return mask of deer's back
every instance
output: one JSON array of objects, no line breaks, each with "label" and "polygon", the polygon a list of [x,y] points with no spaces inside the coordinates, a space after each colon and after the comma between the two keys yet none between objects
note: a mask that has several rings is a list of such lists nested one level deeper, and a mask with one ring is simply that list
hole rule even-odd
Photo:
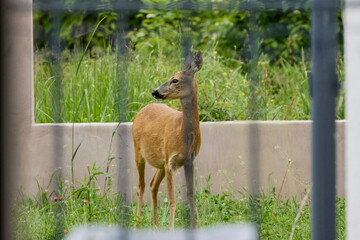
[{"label": "deer's back", "polygon": [[182,114],[181,112],[171,108],[164,104],[152,103],[141,109],[134,119],[132,130],[134,145],[136,149],[144,159],[147,162],[154,167],[159,168],[163,168],[165,163],[165,155],[174,154],[172,153],[177,150],[175,145],[173,149],[165,148],[166,144],[180,138],[181,130],[180,128],[182,119]]}]

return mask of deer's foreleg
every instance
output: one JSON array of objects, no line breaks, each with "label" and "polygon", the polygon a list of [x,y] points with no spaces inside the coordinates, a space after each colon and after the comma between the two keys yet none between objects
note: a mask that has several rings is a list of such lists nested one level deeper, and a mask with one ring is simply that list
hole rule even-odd
[{"label": "deer's foreleg", "polygon": [[195,215],[194,200],[194,168],[193,161],[194,157],[189,157],[189,158],[185,160],[184,168],[185,172],[185,176],[187,189],[187,197],[189,204],[190,211],[191,229],[195,229],[196,227]]},{"label": "deer's foreleg", "polygon": [[173,169],[171,165],[167,164],[165,166],[165,171],[166,183],[168,194],[169,199],[170,219],[170,229],[173,230],[174,230],[174,221],[176,206],[175,192],[174,175],[175,169]]}]

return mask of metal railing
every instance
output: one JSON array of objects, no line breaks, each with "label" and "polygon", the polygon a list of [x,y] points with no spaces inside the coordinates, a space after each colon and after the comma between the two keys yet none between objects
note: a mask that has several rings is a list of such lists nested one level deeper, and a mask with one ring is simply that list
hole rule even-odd
[{"label": "metal railing", "polygon": [[[313,161],[312,238],[318,240],[329,240],[336,239],[335,209],[335,99],[337,95],[338,83],[335,69],[337,52],[336,31],[336,11],[339,7],[336,1],[314,0],[311,5],[312,15],[311,48],[312,78],[311,84],[312,90],[312,100],[313,134],[312,153]],[[180,1],[175,3],[145,5],[139,1],[120,1],[107,3],[95,1],[64,3],[56,1],[35,1],[32,6],[34,10],[53,13],[53,33],[48,45],[52,53],[52,67],[53,75],[58,75],[54,91],[56,111],[60,114],[61,109],[59,89],[61,85],[61,70],[57,56],[62,52],[59,36],[61,15],[65,11],[81,12],[85,9],[90,12],[111,11],[119,13],[118,24],[119,28],[117,32],[117,46],[123,46],[117,49],[118,61],[118,70],[117,83],[118,91],[122,93],[116,101],[118,109],[118,118],[120,122],[125,121],[126,104],[123,99],[126,95],[126,81],[125,72],[126,64],[122,64],[127,60],[124,55],[127,29],[127,13],[141,9],[191,10],[195,15],[197,11],[217,9],[237,9],[241,11],[250,11],[252,16],[251,21],[252,27],[249,34],[249,48],[250,54],[249,61],[251,65],[250,74],[253,86],[257,85],[258,40],[256,14],[267,9],[280,10],[284,8],[290,9],[295,8],[299,10],[307,9],[310,3],[306,1],[267,1],[217,2]],[[255,124],[250,130],[252,138],[248,140],[253,152],[251,171],[249,175],[251,181],[250,192],[256,196],[259,192],[258,180],[259,170],[259,157],[257,153],[259,137],[257,128]],[[2,3],[2,11],[16,12],[28,10],[28,3],[14,2],[9,0]],[[4,144],[3,155],[2,177],[2,184],[13,177],[7,174],[5,166],[10,163],[3,159],[11,158],[13,149],[11,145]],[[184,56],[190,51],[192,39],[185,31],[182,45]],[[6,199],[2,207],[2,218],[3,222],[9,218],[7,205],[10,199]],[[12,83],[5,79],[6,75],[2,75],[2,92],[6,91]],[[259,228],[261,223],[261,216],[256,211],[256,203],[253,203],[253,213]],[[6,107],[2,109],[5,114],[4,123],[6,127],[12,121]],[[257,120],[256,111],[256,98],[251,105],[252,119]],[[126,179],[122,180],[126,183],[120,185],[119,192],[128,193]],[[61,153],[60,149],[54,149],[54,167]],[[5,129],[3,139],[11,138],[11,133]],[[56,141],[61,141],[62,131],[58,129]],[[2,32],[1,38],[3,42],[9,41],[6,37],[6,32]],[[123,216],[123,221],[127,221],[128,212],[120,212]],[[2,52],[2,65],[6,60],[6,53]],[[125,176],[126,167],[122,167],[120,175]],[[190,24],[184,18],[184,26]],[[58,225],[60,228],[62,224],[60,218]],[[0,24],[6,24],[6,18]],[[7,192],[7,186],[1,190]],[[2,103],[6,103],[6,99],[2,99]],[[256,91],[254,86],[251,91]],[[60,122],[59,117],[55,122]],[[8,144],[14,144],[10,140]]]}]

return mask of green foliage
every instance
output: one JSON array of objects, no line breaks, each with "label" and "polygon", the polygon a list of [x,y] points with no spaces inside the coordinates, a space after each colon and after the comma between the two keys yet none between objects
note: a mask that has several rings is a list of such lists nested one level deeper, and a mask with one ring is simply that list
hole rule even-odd
[{"label": "green foliage", "polygon": [[[170,3],[174,6],[182,3],[165,0],[163,1],[144,1],[146,7],[137,11],[128,12],[124,20],[129,24],[124,28],[130,30],[127,36],[131,42],[130,47],[151,51],[159,51],[158,46],[159,42],[166,47],[161,50],[165,53],[169,53],[168,48],[177,43],[186,35],[190,35],[192,39],[192,44],[195,49],[216,48],[220,55],[237,59],[247,60],[249,56],[250,31],[256,33],[261,40],[260,51],[264,53],[271,62],[275,62],[282,58],[292,63],[300,61],[303,51],[308,59],[310,44],[310,0],[301,0],[298,7],[292,8],[288,7],[290,1],[282,1],[282,9],[262,9],[260,3],[260,8],[255,12],[251,10],[223,9],[215,7],[205,10],[200,8],[192,12],[185,10],[170,10],[166,7]],[[71,49],[84,45],[89,39],[89,35],[98,21],[105,16],[105,21],[95,35],[91,47],[104,48],[109,45],[113,46],[120,23],[116,12],[109,10],[97,13],[87,12],[85,8],[82,13],[64,12],[61,16],[61,30],[60,35],[65,47]],[[50,39],[49,33],[54,26],[50,13],[34,11],[34,33],[35,45],[40,49],[44,47]],[[340,52],[343,52],[343,33],[341,8],[338,12],[338,31]],[[103,0],[99,2],[107,2],[111,6],[113,0]],[[74,1],[66,0],[65,3]],[[304,9],[299,5],[305,5]],[[241,2],[236,4],[241,5]]]},{"label": "green foliage", "polygon": [[[54,91],[56,83],[47,49],[38,50],[35,57],[35,122],[111,122],[119,120],[119,113],[125,113],[121,120],[132,121],[137,112],[147,104],[155,101],[149,93],[182,67],[182,38],[190,34],[193,39],[193,48],[204,52],[204,68],[197,74],[199,85],[199,108],[201,121],[241,120],[252,119],[272,120],[293,119],[303,120],[310,119],[310,103],[306,74],[309,69],[308,57],[309,33],[309,13],[307,8],[300,11],[286,8],[285,0],[283,10],[264,10],[251,17],[250,11],[228,10],[199,10],[196,14],[182,10],[159,10],[151,6],[152,1],[147,1],[148,8],[130,16],[132,29],[127,36],[130,41],[127,55],[121,60],[126,60],[126,64],[117,64],[120,60],[117,56],[110,40],[116,30],[117,14],[111,11],[103,12],[90,18],[95,21],[89,33],[84,35],[82,40],[70,37],[72,41],[67,41],[66,37],[76,25],[83,26],[87,14],[74,15],[73,21],[67,15],[63,15],[62,26],[63,41],[75,46],[71,52],[67,47],[57,66],[61,66],[62,85],[61,94]],[[44,26],[45,35],[50,33],[53,26],[45,19],[53,17],[37,11],[34,15],[35,28]],[[260,48],[256,55],[249,61],[249,46],[250,30],[257,33],[259,37],[257,44]],[[342,90],[338,100],[337,119],[344,119],[344,94]],[[343,61],[340,56],[338,67],[339,75],[343,83]],[[165,102],[176,110],[180,108],[178,101]],[[157,2],[157,7],[166,6],[167,0]],[[126,86],[121,85],[118,79],[126,81]],[[342,35],[341,20],[338,31]],[[54,109],[61,109],[59,121],[59,115]],[[252,20],[256,20],[259,25],[254,25]],[[60,96],[60,101],[54,100]],[[55,103],[61,103],[61,107]]]},{"label": "green foliage", "polygon": [[[310,68],[304,59],[297,64],[292,64],[284,59],[280,59],[277,64],[273,64],[262,55],[257,63],[258,80],[252,96],[250,89],[250,76],[246,70],[248,66],[241,61],[220,56],[217,51],[210,50],[203,51],[204,65],[197,75],[200,121],[242,120],[251,119],[250,102],[252,98],[256,99],[256,112],[258,119],[267,120],[305,120],[310,119],[311,102],[308,92],[308,82],[306,74]],[[117,66],[116,55],[108,48],[105,54],[98,58],[91,58],[87,53],[80,65],[78,75],[75,75],[82,53],[64,55],[62,62],[62,73],[63,81],[61,122],[118,122],[117,108],[115,95],[114,76],[116,76]],[[152,52],[145,54],[141,48],[130,52],[126,69],[127,87],[127,121],[132,121],[139,110],[146,105],[152,102],[157,102],[151,95],[152,90],[159,86],[165,81],[182,68],[181,48],[173,49],[172,54],[166,55],[162,50],[162,45],[158,44],[160,52]],[[49,63],[46,59],[46,53],[38,52],[35,56],[35,120],[40,123],[54,122],[53,98],[50,89],[54,81],[49,69]],[[338,100],[338,119],[344,119],[344,93],[340,91],[340,96]],[[180,110],[179,100],[163,101],[172,107]],[[339,59],[338,70],[341,81],[343,81],[343,60]]]},{"label": "green foliage", "polygon": [[[112,42],[114,33],[116,29],[115,22],[116,24],[117,16],[116,12],[107,11],[96,13],[84,9],[84,10],[80,12],[64,11],[58,16],[56,11],[46,11],[34,10],[33,15],[34,37],[34,41],[36,49],[41,49],[46,48],[51,40],[51,32],[56,29],[56,20],[58,20],[60,25],[60,31],[59,33],[63,49],[72,49],[82,47],[87,43],[97,23],[105,17],[105,22],[96,33],[96,34],[92,42],[91,48],[95,46],[103,47],[108,45]],[[64,5],[75,2],[88,2],[85,0],[65,0],[62,1]],[[47,0],[38,0],[34,3],[47,3]],[[109,2],[109,0],[99,0],[99,2]]]},{"label": "green foliage", "polygon": [[[54,192],[50,192],[49,187],[39,189],[38,197],[32,198],[21,193],[14,205],[14,229],[15,239],[51,239],[64,237],[64,229],[71,233],[75,227],[91,224],[118,226],[121,220],[121,209],[127,208],[130,214],[126,226],[132,229],[136,221],[140,228],[154,229],[152,222],[152,208],[150,203],[143,204],[141,218],[137,221],[136,214],[137,204],[134,199],[128,207],[119,194],[108,192],[102,194],[97,185],[96,175],[103,174],[98,171],[98,167],[94,165],[79,186],[70,185],[60,180],[59,199],[55,201]],[[245,191],[237,192],[231,190],[218,194],[211,194],[211,188],[210,177],[207,185],[197,189],[195,196],[197,226],[201,228],[233,223],[243,223],[255,221],[259,223],[261,239],[288,239],[295,221],[295,218],[299,211],[301,199],[283,197],[279,200],[273,220],[274,210],[277,198],[275,188],[268,192],[263,192],[255,199]],[[310,239],[311,228],[310,217],[311,212],[310,201],[304,207],[300,213],[300,217],[296,225],[293,239]],[[345,199],[336,198],[337,214],[337,239],[345,239]],[[160,229],[169,229],[169,209],[167,195],[160,193],[160,199],[158,211]],[[186,222],[186,205],[180,197],[180,192],[184,189],[180,187],[177,193],[177,205],[175,217],[175,228],[184,228]],[[255,203],[257,210],[255,216],[252,211]]]},{"label": "green foliage", "polygon": [[[310,49],[310,12],[308,8],[302,11],[298,10],[289,10],[285,8],[281,11],[269,10],[264,14],[259,17],[259,24],[261,29],[263,42],[262,45],[263,52],[276,60],[280,59],[285,59],[292,62],[300,61],[304,50],[308,54]],[[309,59],[308,55],[307,59]]]}]

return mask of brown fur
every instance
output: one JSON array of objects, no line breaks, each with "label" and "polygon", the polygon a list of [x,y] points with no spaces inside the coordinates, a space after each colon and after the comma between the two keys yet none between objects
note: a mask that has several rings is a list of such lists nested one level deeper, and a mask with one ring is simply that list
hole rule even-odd
[{"label": "brown fur", "polygon": [[[193,191],[193,159],[199,152],[201,141],[201,137],[199,125],[199,116],[197,107],[198,103],[197,96],[197,83],[195,79],[195,72],[201,69],[202,63],[201,51],[194,58],[189,54],[184,63],[184,70],[177,73],[156,90],[162,97],[162,99],[180,99],[183,111],[181,112],[171,108],[164,104],[154,103],[148,105],[139,111],[133,122],[132,132],[133,136],[135,153],[135,160],[139,176],[137,217],[141,217],[141,208],[145,185],[144,176],[145,162],[158,169],[155,174],[150,183],[152,195],[153,211],[153,223],[158,226],[157,205],[157,195],[160,183],[165,176],[169,198],[170,216],[170,228],[174,229],[174,220],[176,204],[175,197],[174,176],[175,170],[185,165],[188,199],[190,206],[191,226],[195,229],[195,221]],[[179,81],[174,83],[174,78]]]}]

